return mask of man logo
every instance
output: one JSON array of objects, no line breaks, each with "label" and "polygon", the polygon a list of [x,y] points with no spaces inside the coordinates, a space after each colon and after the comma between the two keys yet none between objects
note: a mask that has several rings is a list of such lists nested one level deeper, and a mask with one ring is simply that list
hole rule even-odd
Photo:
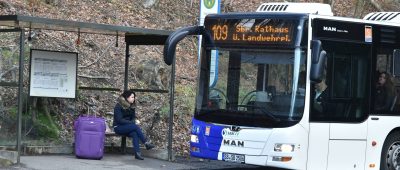
[{"label": "man logo", "polygon": [[225,145],[237,147],[244,147],[244,141],[234,140],[232,140],[224,139],[223,144]]},{"label": "man logo", "polygon": [[331,27],[323,26],[323,30],[325,31],[329,31],[336,32],[337,28],[336,30],[336,27]]},{"label": "man logo", "polygon": [[205,7],[208,9],[214,8],[213,7],[215,3],[215,0],[204,0],[203,2]]},{"label": "man logo", "polygon": [[222,136],[238,136],[239,134],[239,132],[231,131],[228,129],[223,129],[222,132]]}]

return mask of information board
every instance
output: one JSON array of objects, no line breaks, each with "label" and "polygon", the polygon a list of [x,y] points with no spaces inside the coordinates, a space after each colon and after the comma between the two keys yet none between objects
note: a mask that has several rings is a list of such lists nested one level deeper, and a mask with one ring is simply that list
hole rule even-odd
[{"label": "information board", "polygon": [[75,98],[76,96],[77,62],[78,54],[71,52],[48,51],[42,50],[37,50],[31,49],[30,66],[30,85],[29,92],[30,96],[50,97],[69,98]]}]

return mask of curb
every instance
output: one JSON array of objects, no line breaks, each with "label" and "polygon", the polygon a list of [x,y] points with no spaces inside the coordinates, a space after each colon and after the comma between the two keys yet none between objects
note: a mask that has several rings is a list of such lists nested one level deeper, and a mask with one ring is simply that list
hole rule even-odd
[{"label": "curb", "polygon": [[[63,146],[22,146],[21,151],[22,151],[21,155],[37,155],[60,154],[74,154],[74,147],[71,145],[67,145]],[[143,147],[141,147],[141,151],[143,156],[168,161],[168,150],[166,149],[157,149],[147,150]],[[0,150],[0,159],[3,158],[3,159],[11,161],[12,163],[16,163],[17,159],[18,153],[15,151]],[[104,153],[122,154],[119,146],[104,146]],[[133,147],[127,147],[126,150],[126,154],[132,154],[133,156]],[[175,156],[175,152],[173,150],[172,155],[172,161],[176,160]],[[0,147],[0,149],[4,149],[6,147]],[[1,159],[0,165],[1,165],[3,161]]]}]

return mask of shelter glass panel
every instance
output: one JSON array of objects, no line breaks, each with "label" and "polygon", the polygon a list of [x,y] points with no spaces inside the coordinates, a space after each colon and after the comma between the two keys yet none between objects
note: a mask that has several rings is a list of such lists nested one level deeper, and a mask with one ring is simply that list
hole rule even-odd
[{"label": "shelter glass panel", "polygon": [[18,123],[17,125],[18,105],[18,77],[20,49],[19,44],[20,32],[0,32],[0,145],[3,149],[12,150],[16,150],[17,136],[17,131]]}]

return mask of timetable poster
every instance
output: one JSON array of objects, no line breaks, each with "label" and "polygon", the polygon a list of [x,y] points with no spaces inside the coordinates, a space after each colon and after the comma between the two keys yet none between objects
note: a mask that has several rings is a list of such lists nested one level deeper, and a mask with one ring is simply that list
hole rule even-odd
[{"label": "timetable poster", "polygon": [[77,53],[67,52],[50,51],[38,50],[31,50],[30,87],[30,96],[50,97],[67,98],[75,98],[76,94],[77,59],[78,55]]}]

